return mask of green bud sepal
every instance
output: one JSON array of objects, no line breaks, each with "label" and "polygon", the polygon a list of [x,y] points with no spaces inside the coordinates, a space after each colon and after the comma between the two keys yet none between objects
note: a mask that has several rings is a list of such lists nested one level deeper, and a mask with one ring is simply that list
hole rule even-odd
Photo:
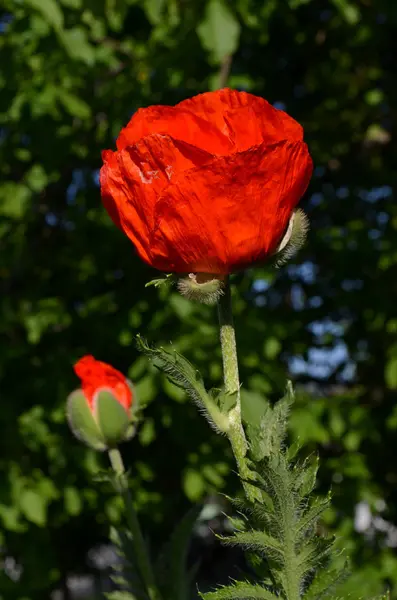
[{"label": "green bud sepal", "polygon": [[75,391],[69,395],[67,402],[67,417],[69,425],[75,437],[90,447],[98,451],[103,451],[116,446],[132,437],[135,432],[135,421],[131,410],[127,410],[113,394],[111,390],[103,388],[97,391],[93,398],[92,407],[81,389]]}]

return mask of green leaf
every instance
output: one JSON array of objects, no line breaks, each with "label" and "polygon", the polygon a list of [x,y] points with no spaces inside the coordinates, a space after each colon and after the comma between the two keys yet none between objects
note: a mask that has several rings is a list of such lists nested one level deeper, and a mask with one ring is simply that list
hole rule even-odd
[{"label": "green leaf", "polygon": [[360,18],[360,12],[358,8],[353,3],[348,0],[332,0],[333,3],[339,11],[345,20],[349,25],[355,25],[359,22]]},{"label": "green leaf", "polygon": [[25,0],[25,3],[41,13],[45,20],[58,32],[62,31],[64,19],[62,11],[59,6],[58,2],[55,0]]},{"label": "green leaf", "polygon": [[71,486],[67,486],[64,491],[64,498],[65,508],[66,512],[72,516],[75,516],[81,513],[82,507],[82,501],[81,496],[77,488]]},{"label": "green leaf", "polygon": [[322,600],[330,597],[335,598],[335,590],[348,576],[349,572],[348,563],[346,562],[343,569],[326,569],[320,570],[305,594],[305,600]]},{"label": "green leaf", "polygon": [[30,344],[37,344],[45,333],[56,327],[66,327],[70,321],[70,317],[59,298],[53,298],[49,297],[40,299],[37,305],[30,306],[26,306],[23,318],[23,322],[27,332],[27,337]]},{"label": "green leaf", "polygon": [[190,468],[185,471],[183,478],[183,488],[185,493],[187,497],[190,501],[195,502],[200,501],[204,493],[206,487],[204,479],[200,472]]},{"label": "green leaf", "polygon": [[4,216],[16,220],[23,218],[26,213],[29,206],[29,201],[31,197],[31,193],[27,185],[24,184],[5,181],[0,188],[0,216]]},{"label": "green leaf", "polygon": [[[216,401],[220,408],[222,413],[226,414],[235,407],[237,401],[238,393],[237,391],[231,392],[226,392],[225,390],[221,390],[216,397]],[[210,391],[211,395],[213,394],[213,390]]]},{"label": "green leaf", "polygon": [[63,89],[59,94],[59,98],[61,102],[70,115],[74,116],[81,119],[86,119],[90,117],[91,113],[91,108],[87,103],[77,96]]},{"label": "green leaf", "polygon": [[167,4],[166,0],[144,0],[143,5],[144,3],[144,9],[149,21],[154,25],[159,25],[162,21],[164,17],[164,9]]},{"label": "green leaf", "polygon": [[61,3],[69,8],[77,10],[82,7],[82,0],[61,0]]},{"label": "green leaf", "polygon": [[237,582],[231,585],[219,588],[212,592],[205,593],[199,595],[205,600],[253,600],[257,599],[268,600],[280,600],[280,597],[261,585],[255,585],[245,582]]},{"label": "green leaf", "polygon": [[215,431],[225,432],[228,428],[228,416],[222,413],[211,396],[206,390],[200,373],[193,367],[189,361],[180,354],[175,351],[172,353],[161,348],[150,348],[146,342],[138,335],[136,339],[138,349],[149,357],[157,368],[164,372],[172,383],[183,389],[198,406],[206,417],[208,421]]},{"label": "green leaf", "polygon": [[47,519],[47,504],[45,498],[37,492],[31,489],[27,489],[22,491],[19,501],[21,511],[28,520],[39,526],[45,526]]},{"label": "green leaf", "polygon": [[72,59],[84,62],[87,65],[92,66],[95,61],[95,50],[88,40],[88,34],[87,30],[80,26],[73,27],[75,28],[62,31],[61,40],[68,54]]},{"label": "green leaf", "polygon": [[287,427],[287,420],[291,405],[294,401],[294,394],[291,382],[288,382],[285,396],[272,407],[267,403],[263,405],[262,414],[258,425],[251,423],[247,423],[247,433],[250,445],[251,454],[257,462],[265,457],[280,452],[283,441],[286,435]]},{"label": "green leaf", "polygon": [[225,545],[232,546],[240,546],[243,548],[252,550],[262,552],[269,556],[275,560],[280,560],[283,554],[284,549],[280,542],[270,535],[263,531],[249,531],[245,532],[237,532],[232,536],[220,538]]},{"label": "green leaf", "polygon": [[384,99],[384,94],[381,89],[376,88],[374,89],[368,90],[365,95],[365,99],[368,104],[372,106],[376,106],[380,104]]},{"label": "green leaf", "polygon": [[385,370],[385,377],[386,383],[389,389],[397,389],[397,356],[394,356],[387,362]]},{"label": "green leaf", "polygon": [[329,497],[323,499],[319,498],[315,498],[310,506],[298,520],[297,525],[297,535],[300,536],[306,535],[306,533],[310,528],[315,526],[317,522],[320,517],[329,506],[330,502]]},{"label": "green leaf", "polygon": [[21,512],[19,506],[3,504],[0,503],[0,520],[5,529],[15,532],[20,532],[25,530],[24,526],[21,519]]},{"label": "green leaf", "polygon": [[288,4],[290,8],[294,10],[305,4],[307,4],[311,2],[313,0],[288,0]]},{"label": "green leaf", "polygon": [[132,593],[125,591],[112,591],[114,592],[107,593],[106,596],[107,600],[137,600],[137,596],[132,594]]},{"label": "green leaf", "polygon": [[105,5],[105,9],[106,19],[110,27],[115,31],[120,31],[123,25],[124,20],[127,7],[125,0],[106,0]]},{"label": "green leaf", "polygon": [[[125,591],[112,592],[105,596],[111,600],[149,600],[145,591],[145,587],[136,564],[133,541],[131,532],[118,529],[112,527],[110,533],[110,539],[116,547],[117,553],[121,560],[116,563],[113,569],[112,579],[117,586]],[[127,594],[125,597],[121,596],[117,596],[117,594]]]},{"label": "green leaf", "polygon": [[263,416],[268,409],[269,404],[268,402],[262,393],[242,388],[241,391],[241,402],[242,418],[245,424],[255,427],[259,426],[261,420]]},{"label": "green leaf", "polygon": [[136,596],[129,592],[123,591],[112,591],[114,592],[107,593],[106,596],[107,600],[137,600],[137,596]]},{"label": "green leaf", "polygon": [[190,583],[188,575],[187,562],[187,556],[193,528],[202,508],[199,504],[191,509],[176,526],[169,540],[165,545],[161,552],[156,566],[157,582],[165,598],[172,598],[175,600],[189,600],[190,596]]},{"label": "green leaf", "polygon": [[37,164],[32,166],[30,170],[26,173],[25,177],[25,181],[30,188],[35,192],[41,192],[46,186],[48,182],[48,178],[47,174],[41,165]]},{"label": "green leaf", "polygon": [[173,283],[175,280],[175,276],[172,274],[166,274],[164,277],[151,280],[145,284],[145,288],[153,286],[157,288],[164,285],[165,284],[169,285]]},{"label": "green leaf", "polygon": [[[249,501],[243,498],[231,501],[238,510],[242,518],[229,520],[234,531],[233,535],[221,539],[223,543],[239,547],[249,553],[250,563],[264,584],[271,580],[272,584],[271,589],[263,588],[271,593],[274,588],[282,598],[297,598],[296,592],[300,589],[303,598],[306,587],[330,566],[332,560],[338,553],[332,549],[333,540],[318,535],[316,525],[319,518],[329,506],[329,497],[322,500],[311,499],[310,493],[314,487],[318,463],[312,457],[304,462],[291,462],[288,457],[292,453],[279,442],[286,427],[287,413],[293,398],[292,387],[288,385],[286,396],[272,410],[269,406],[269,421],[276,432],[275,437],[278,443],[270,444],[270,451],[261,462],[251,463],[251,469],[256,469],[254,485],[261,493],[260,500]],[[221,589],[221,598],[256,598],[252,595],[233,595],[236,591],[232,585]],[[205,598],[218,598],[216,591],[213,596],[204,595]],[[258,586],[253,586],[253,595]],[[274,433],[269,435],[270,440]]]},{"label": "green leaf", "polygon": [[294,486],[301,499],[310,494],[315,486],[317,474],[319,466],[319,459],[318,455],[314,455],[307,458],[302,466],[295,466],[296,474],[294,484]]},{"label": "green leaf", "polygon": [[282,346],[279,340],[275,337],[270,337],[265,340],[264,345],[264,354],[267,359],[271,360],[273,359],[280,353]]},{"label": "green leaf", "polygon": [[220,63],[226,57],[232,54],[237,50],[240,36],[240,25],[234,14],[224,0],[209,0],[205,11],[204,20],[197,26],[197,33],[204,49],[211,53],[213,59],[216,63]]}]

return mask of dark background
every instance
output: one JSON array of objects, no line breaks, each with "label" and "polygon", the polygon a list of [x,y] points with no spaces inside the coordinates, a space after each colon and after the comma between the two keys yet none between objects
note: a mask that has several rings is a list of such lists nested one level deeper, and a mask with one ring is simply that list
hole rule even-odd
[{"label": "dark background", "polygon": [[[78,385],[71,364],[87,351],[125,372],[135,382],[141,402],[149,404],[138,436],[123,451],[131,471],[134,498],[145,528],[156,545],[190,503],[221,490],[231,492],[238,487],[227,442],[215,436],[187,400],[136,354],[132,336],[141,331],[152,343],[172,343],[200,368],[209,385],[220,385],[221,369],[215,309],[190,303],[175,293],[143,286],[157,274],[139,262],[129,241],[114,227],[101,204],[98,183],[101,149],[114,147],[115,136],[138,107],[159,103],[171,104],[222,83],[261,95],[302,122],[316,169],[303,203],[312,227],[305,247],[294,261],[279,271],[256,269],[236,278],[234,303],[245,406],[253,407],[261,394],[274,401],[281,395],[287,378],[291,376],[299,393],[290,421],[291,439],[298,438],[322,456],[318,493],[333,489],[333,505],[324,526],[341,537],[354,566],[351,588],[367,597],[389,586],[397,599],[397,293],[397,210],[394,193],[397,177],[396,125],[397,85],[396,73],[397,7],[395,0],[93,0],[3,0],[0,16],[0,381],[0,597],[4,600],[39,600],[70,597],[70,577],[92,571],[88,551],[107,540],[109,520],[116,525],[122,516],[119,501],[91,479],[99,468],[105,468],[107,458],[93,453],[74,440],[65,423],[65,397]],[[204,557],[215,575],[218,552]]]}]

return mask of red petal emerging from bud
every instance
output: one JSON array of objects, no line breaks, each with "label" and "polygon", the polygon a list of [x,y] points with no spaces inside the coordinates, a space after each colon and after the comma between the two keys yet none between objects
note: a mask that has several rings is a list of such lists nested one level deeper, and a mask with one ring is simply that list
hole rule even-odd
[{"label": "red petal emerging from bud", "polygon": [[128,411],[133,402],[133,397],[131,389],[124,375],[109,364],[96,360],[92,355],[86,355],[79,360],[74,366],[75,373],[81,379],[82,389],[88,401],[90,408],[93,409],[93,399],[98,390],[105,389],[111,390],[113,394],[123,407]]}]

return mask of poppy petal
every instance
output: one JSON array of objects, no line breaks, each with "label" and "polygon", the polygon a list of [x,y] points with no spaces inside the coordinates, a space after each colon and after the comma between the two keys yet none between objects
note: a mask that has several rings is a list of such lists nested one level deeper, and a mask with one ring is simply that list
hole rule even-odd
[{"label": "poppy petal", "polygon": [[175,172],[179,175],[186,170],[201,166],[213,159],[212,155],[186,143],[161,134],[154,134],[140,140],[136,144],[116,153],[108,154],[104,156],[106,162],[102,168],[100,176],[103,202],[114,222],[120,227],[136,246],[138,253],[144,261],[151,263],[151,254],[150,237],[154,227],[154,215],[155,205],[162,192],[175,176]]},{"label": "poppy petal", "polygon": [[187,109],[203,119],[212,123],[229,138],[238,151],[243,151],[253,146],[266,142],[270,144],[286,139],[290,141],[301,141],[303,137],[303,129],[295,120],[286,113],[275,108],[263,98],[247,93],[226,88],[213,92],[207,92],[181,102],[174,108],[181,109]]},{"label": "poppy petal", "polygon": [[[138,214],[130,200],[131,192],[121,172],[119,162],[120,156],[117,152],[104,156],[104,163],[100,171],[100,181],[102,201],[109,215],[115,224],[124,232],[129,236],[142,260],[150,263],[150,259],[147,249],[148,245],[147,241],[149,233],[147,220],[144,210],[142,219]],[[128,234],[130,227],[129,218],[134,218],[133,235]]]},{"label": "poppy petal", "polygon": [[96,360],[92,355],[86,355],[79,360],[74,366],[75,373],[81,379],[83,391],[92,409],[92,404],[94,396],[98,390],[107,388],[111,390],[114,395],[123,406],[127,409],[131,406],[133,398],[131,389],[124,375],[119,371],[110,365],[101,361]]},{"label": "poppy petal", "polygon": [[209,152],[222,155],[228,153],[232,148],[230,140],[213,124],[190,111],[171,106],[158,105],[140,109],[134,114],[126,127],[122,129],[116,143],[119,151],[137,143],[142,138],[155,133],[168,135],[176,140],[181,140]]},{"label": "poppy petal", "polygon": [[247,151],[224,157],[215,157],[209,164],[180,173],[164,191],[155,208],[156,227],[151,239],[152,263],[157,269],[182,273],[195,272],[222,274],[238,270],[267,257],[276,247],[287,225],[291,212],[303,194],[309,182],[312,170],[312,162],[305,143],[284,141],[273,145],[263,144]]}]

